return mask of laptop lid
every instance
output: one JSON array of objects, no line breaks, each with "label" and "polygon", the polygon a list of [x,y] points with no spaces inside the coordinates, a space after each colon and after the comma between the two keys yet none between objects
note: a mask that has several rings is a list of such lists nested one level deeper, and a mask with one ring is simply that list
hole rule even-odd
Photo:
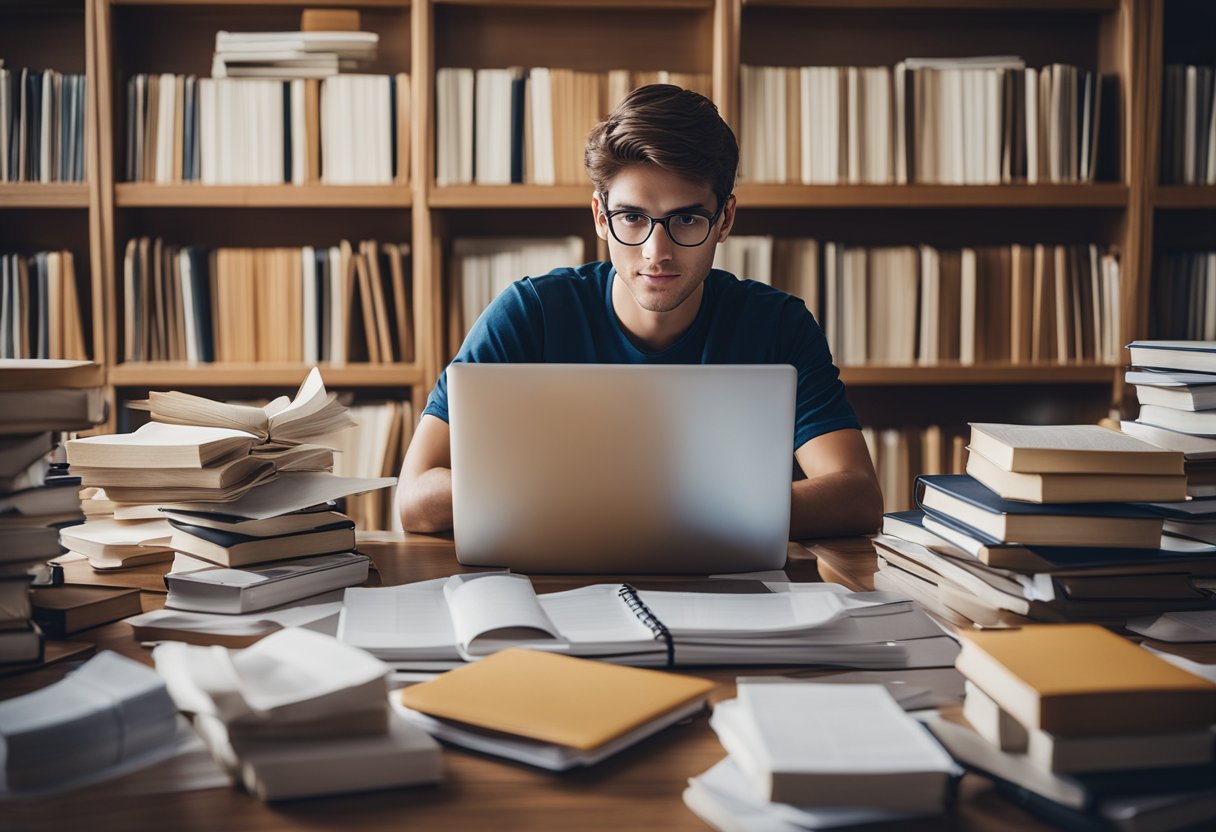
[{"label": "laptop lid", "polygon": [[465,565],[508,567],[526,573],[708,573],[773,569],[785,564],[790,518],[796,371],[789,365],[668,365],[458,364],[448,367],[454,533],[457,558]]}]

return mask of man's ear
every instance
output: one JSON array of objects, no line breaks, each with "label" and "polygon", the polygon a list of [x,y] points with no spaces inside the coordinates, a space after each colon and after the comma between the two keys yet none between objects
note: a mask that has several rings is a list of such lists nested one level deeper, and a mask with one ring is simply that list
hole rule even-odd
[{"label": "man's ear", "polygon": [[732,194],[728,198],[722,213],[722,221],[717,242],[724,242],[728,237],[733,227],[736,211],[736,197]]},{"label": "man's ear", "polygon": [[607,210],[605,205],[601,205],[598,193],[593,192],[591,203],[591,209],[593,213],[593,220],[597,235],[602,239],[606,241],[608,238],[608,231],[607,218],[603,212]]}]

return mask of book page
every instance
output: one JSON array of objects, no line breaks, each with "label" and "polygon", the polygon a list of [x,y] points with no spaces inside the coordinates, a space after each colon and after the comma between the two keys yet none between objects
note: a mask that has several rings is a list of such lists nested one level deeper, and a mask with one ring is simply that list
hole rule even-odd
[{"label": "book page", "polygon": [[574,645],[594,643],[609,643],[614,644],[640,642],[647,643],[655,640],[655,634],[635,616],[619,595],[620,584],[596,584],[569,591],[550,593],[539,596],[539,602],[563,639]]},{"label": "book page", "polygon": [[972,423],[972,430],[982,432],[1001,444],[1014,448],[1033,448],[1072,451],[1102,451],[1126,453],[1162,453],[1162,449],[1125,434],[1096,425],[1063,425],[1049,426],[1009,425],[985,423]]},{"label": "book page", "polygon": [[343,641],[387,658],[393,650],[418,659],[457,659],[456,636],[444,591],[447,577],[410,584],[376,588],[354,587],[346,588],[337,636]]},{"label": "book page", "polygon": [[845,608],[835,593],[720,594],[680,592],[640,591],[637,595],[674,636],[728,635],[741,638],[785,632],[799,631],[825,625],[845,615]]},{"label": "book page", "polygon": [[506,573],[492,573],[475,575],[456,575],[449,578],[444,588],[458,645],[471,656],[484,656],[512,643],[524,644],[532,642],[556,640],[561,637],[539,602],[529,579],[525,576]]},{"label": "book page", "polygon": [[183,510],[235,516],[250,519],[265,519],[321,504],[347,496],[393,485],[397,481],[395,477],[375,478],[338,477],[326,472],[284,472],[272,481],[256,488],[234,501],[222,503],[212,501],[175,503],[173,507]]}]

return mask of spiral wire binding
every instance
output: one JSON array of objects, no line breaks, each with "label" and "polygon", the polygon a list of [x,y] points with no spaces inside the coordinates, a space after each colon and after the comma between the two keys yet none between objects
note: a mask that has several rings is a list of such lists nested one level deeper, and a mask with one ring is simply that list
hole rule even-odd
[{"label": "spiral wire binding", "polygon": [[670,668],[675,666],[674,655],[674,642],[669,630],[647,606],[640,598],[635,588],[626,583],[621,585],[618,595],[627,605],[633,613],[654,635],[655,640],[661,640],[665,642],[667,659],[666,666]]}]

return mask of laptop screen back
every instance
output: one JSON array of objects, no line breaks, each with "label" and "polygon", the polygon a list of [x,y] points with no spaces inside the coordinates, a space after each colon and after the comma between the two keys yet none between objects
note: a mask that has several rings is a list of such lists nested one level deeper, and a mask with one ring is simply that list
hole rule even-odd
[{"label": "laptop screen back", "polygon": [[462,564],[506,567],[523,572],[592,573],[709,573],[780,568],[785,563],[788,541],[796,375],[792,366],[671,365],[452,364],[448,369],[455,552]]}]

